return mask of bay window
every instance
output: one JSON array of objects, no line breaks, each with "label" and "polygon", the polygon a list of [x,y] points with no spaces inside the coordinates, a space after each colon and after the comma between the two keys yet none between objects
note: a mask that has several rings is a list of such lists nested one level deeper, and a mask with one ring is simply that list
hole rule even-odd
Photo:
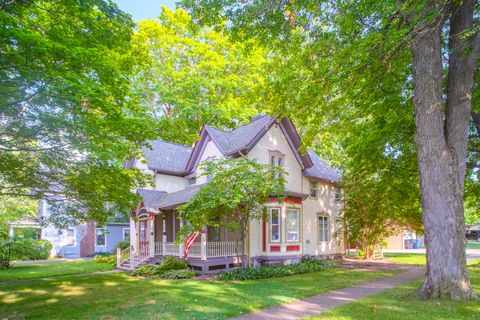
[{"label": "bay window", "polygon": [[293,209],[287,209],[286,220],[286,241],[289,242],[299,242],[300,240],[300,227],[299,214],[299,210]]},{"label": "bay window", "polygon": [[271,208],[269,209],[270,227],[270,241],[273,242],[280,242],[280,223],[281,219],[280,210],[279,208]]}]

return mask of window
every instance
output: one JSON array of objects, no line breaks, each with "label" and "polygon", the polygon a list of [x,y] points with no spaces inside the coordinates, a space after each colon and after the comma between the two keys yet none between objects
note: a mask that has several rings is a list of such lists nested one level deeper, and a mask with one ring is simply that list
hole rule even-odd
[{"label": "window", "polygon": [[187,179],[187,186],[188,186],[196,184],[196,177],[191,177]]},{"label": "window", "polygon": [[310,196],[316,198],[317,196],[317,189],[318,191],[317,185],[317,181],[311,180],[310,181]]},{"label": "window", "polygon": [[319,239],[318,237],[319,242],[326,242],[330,241],[330,235],[329,218],[328,216],[320,215],[318,217],[318,223]]},{"label": "window", "polygon": [[299,233],[300,235],[299,210],[291,209],[287,209],[286,222],[286,238],[287,242],[299,242],[300,240]]},{"label": "window", "polygon": [[[275,153],[271,153],[270,158],[270,164],[273,166],[283,167],[284,165],[284,156],[282,155],[278,152],[273,152]],[[282,178],[283,175],[280,172],[279,174],[274,177],[276,178]]]},{"label": "window", "polygon": [[102,228],[97,228],[96,231],[95,246],[101,247],[106,246],[106,229]]},{"label": "window", "polygon": [[130,228],[123,228],[123,241],[130,241]]},{"label": "window", "polygon": [[278,208],[271,208],[270,211],[270,241],[273,242],[280,242],[280,209]]},{"label": "window", "polygon": [[75,228],[69,228],[65,230],[65,245],[73,247],[76,246],[76,232]]},{"label": "window", "polygon": [[335,201],[337,202],[341,202],[342,198],[342,192],[341,188],[339,188],[337,187],[335,191]]}]

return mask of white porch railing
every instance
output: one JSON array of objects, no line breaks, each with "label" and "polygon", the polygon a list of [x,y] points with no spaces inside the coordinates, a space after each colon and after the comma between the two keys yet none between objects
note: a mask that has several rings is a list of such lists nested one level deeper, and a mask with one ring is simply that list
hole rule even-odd
[{"label": "white porch railing", "polygon": [[196,257],[201,258],[201,243],[193,243],[191,247],[189,249],[188,255],[191,257]]},{"label": "white porch railing", "polygon": [[176,243],[172,242],[168,243],[167,241],[167,243],[163,243],[162,248],[162,254],[168,256],[166,255],[175,256],[179,256],[179,247]]},{"label": "white porch railing", "polygon": [[157,255],[162,255],[163,250],[162,249],[162,242],[155,242],[155,250],[154,254]]},{"label": "white porch railing", "polygon": [[219,242],[207,242],[207,257],[221,257],[234,256],[241,255],[243,251],[243,243],[240,241],[221,241]]}]

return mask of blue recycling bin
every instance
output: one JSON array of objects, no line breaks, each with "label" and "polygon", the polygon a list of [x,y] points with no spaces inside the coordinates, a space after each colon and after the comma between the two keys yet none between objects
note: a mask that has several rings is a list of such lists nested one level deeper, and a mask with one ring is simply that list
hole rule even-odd
[{"label": "blue recycling bin", "polygon": [[412,244],[412,249],[419,249],[421,244],[421,240],[419,239],[413,239]]}]

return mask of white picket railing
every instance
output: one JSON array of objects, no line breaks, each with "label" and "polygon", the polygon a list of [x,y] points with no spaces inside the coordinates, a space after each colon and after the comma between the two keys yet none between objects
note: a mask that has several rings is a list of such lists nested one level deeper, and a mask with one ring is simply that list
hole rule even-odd
[{"label": "white picket railing", "polygon": [[188,255],[191,257],[196,257],[200,258],[201,256],[201,243],[193,243],[191,247],[189,249]]},{"label": "white picket railing", "polygon": [[179,256],[179,247],[176,243],[172,242],[166,242],[168,243],[163,243],[162,250],[162,254],[166,256],[168,255],[171,256]]},{"label": "white picket railing", "polygon": [[218,242],[207,242],[207,257],[222,257],[242,255],[243,250],[243,243],[240,241],[222,241]]},{"label": "white picket railing", "polygon": [[157,255],[162,255],[162,242],[155,242],[155,250],[154,254]]}]

